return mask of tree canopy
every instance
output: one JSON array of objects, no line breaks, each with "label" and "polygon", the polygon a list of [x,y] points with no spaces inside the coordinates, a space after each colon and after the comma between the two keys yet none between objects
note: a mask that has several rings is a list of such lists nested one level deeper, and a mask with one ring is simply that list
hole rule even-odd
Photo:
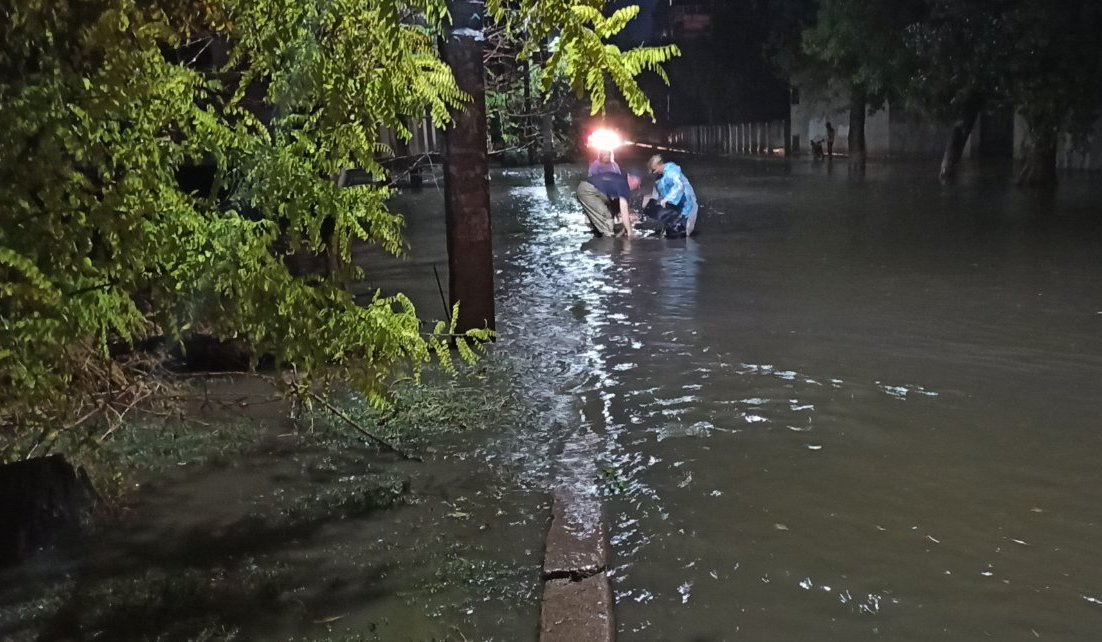
[{"label": "tree canopy", "polygon": [[[816,17],[803,32],[803,58],[791,58],[790,71],[808,70],[848,85],[855,94],[864,93],[873,107],[886,98],[920,110],[947,124],[966,125],[965,136],[982,105],[1013,108],[1023,117],[1030,131],[1031,149],[1022,177],[1023,181],[1047,183],[1054,180],[1056,140],[1062,131],[1082,141],[1102,111],[1102,42],[1096,37],[1102,28],[1102,5],[1090,0],[922,0],[857,2],[853,0],[818,0]],[[792,0],[785,4],[800,5],[802,0]]]},{"label": "tree canopy", "polygon": [[[175,343],[187,332],[199,331],[245,344],[254,362],[265,354],[305,378],[350,380],[378,404],[386,380],[399,371],[416,376],[431,354],[450,365],[449,339],[456,339],[461,357],[473,359],[473,348],[443,325],[424,329],[407,297],[378,295],[365,305],[356,302],[341,285],[346,274],[299,275],[289,267],[292,254],[332,254],[347,263],[353,240],[374,243],[395,254],[403,252],[402,217],[385,205],[390,192],[379,160],[383,127],[408,138],[407,122],[428,114],[438,127],[466,100],[436,48],[449,20],[445,0],[8,0],[0,45],[0,286],[0,425],[10,427],[69,420],[107,406],[118,385],[93,373],[125,371],[126,355],[136,343],[157,337]],[[595,111],[603,105],[607,77],[638,114],[651,111],[635,79],[677,53],[673,48],[623,51],[604,43],[635,15],[629,8],[606,17],[595,0],[524,0],[488,3],[489,16],[508,30],[525,30],[533,43],[555,36],[557,48],[543,73],[545,87],[557,76],[592,96]],[[349,168],[363,169],[375,182],[350,189],[335,178]]]}]

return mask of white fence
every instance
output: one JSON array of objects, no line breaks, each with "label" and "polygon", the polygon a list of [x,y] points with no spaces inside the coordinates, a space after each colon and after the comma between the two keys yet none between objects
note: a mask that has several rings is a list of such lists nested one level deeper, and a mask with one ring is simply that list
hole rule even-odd
[{"label": "white fence", "polygon": [[689,126],[677,128],[668,136],[668,142],[671,147],[683,149],[694,153],[724,155],[764,155],[783,156],[785,151],[786,122],[782,120],[733,124]]}]

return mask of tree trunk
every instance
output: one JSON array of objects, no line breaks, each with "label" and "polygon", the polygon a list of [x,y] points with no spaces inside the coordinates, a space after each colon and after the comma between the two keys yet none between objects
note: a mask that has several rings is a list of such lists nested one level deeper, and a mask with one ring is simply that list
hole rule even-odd
[{"label": "tree trunk", "polygon": [[867,107],[867,94],[864,88],[855,83],[851,88],[849,116],[848,150],[850,166],[864,172],[866,164],[865,122]]},{"label": "tree trunk", "polygon": [[784,138],[785,173],[791,173],[791,158],[793,151],[792,142],[791,119],[791,106],[785,117],[784,124],[784,130],[783,134]]},{"label": "tree trunk", "polygon": [[553,126],[553,115],[550,111],[546,111],[542,117],[542,160],[544,171],[545,185],[550,187],[555,185],[555,179],[554,162],[555,158]]},{"label": "tree trunk", "polygon": [[451,68],[460,89],[472,97],[471,101],[452,113],[453,121],[446,133],[447,151],[445,162],[445,210],[449,264],[449,305],[460,303],[457,330],[461,333],[471,329],[495,327],[493,264],[491,234],[484,71],[481,16],[484,10],[483,2],[476,0],[449,0],[447,4],[453,20],[452,28],[443,45],[444,59]]},{"label": "tree trunk", "polygon": [[[553,113],[547,104],[545,104],[541,120],[542,160],[544,170],[545,186],[550,187],[555,186],[554,161],[555,156],[554,145],[553,118]],[[541,57],[546,65],[548,54],[545,47],[541,53]]]},{"label": "tree trunk", "polygon": [[978,98],[973,98],[965,103],[958,119],[954,123],[951,135],[944,153],[939,176],[942,181],[950,181],[955,179],[957,175],[960,161],[963,155],[965,145],[973,129],[982,107],[983,101]]},{"label": "tree trunk", "polygon": [[1031,123],[1030,128],[1031,144],[1029,148],[1022,168],[1016,183],[1021,186],[1050,187],[1056,184],[1057,127],[1048,125]]}]

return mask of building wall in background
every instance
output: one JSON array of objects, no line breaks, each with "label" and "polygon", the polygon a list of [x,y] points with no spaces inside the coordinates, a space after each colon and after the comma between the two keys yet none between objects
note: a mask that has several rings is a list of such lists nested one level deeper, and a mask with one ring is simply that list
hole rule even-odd
[{"label": "building wall in background", "polygon": [[[882,109],[869,112],[866,116],[866,146],[869,157],[916,159],[936,159],[943,154],[950,135],[950,128],[913,112],[889,104]],[[849,110],[849,88],[832,82],[824,87],[806,84],[794,91],[791,115],[793,142],[800,141],[796,153],[810,154],[809,140],[826,140],[825,124],[829,119],[836,128],[835,153],[847,153]],[[1020,137],[1007,111],[982,114],[966,144],[965,156],[972,158],[1010,158],[1013,150],[1017,150]],[[1102,160],[1102,154],[1096,151],[1093,155],[1096,163]]]},{"label": "building wall in background", "polygon": [[[1069,170],[1097,170],[1102,169],[1102,119],[1096,122],[1092,133],[1086,141],[1077,143],[1069,134],[1063,134],[1058,145],[1056,163],[1058,168]],[[1030,144],[1030,134],[1023,118],[1016,114],[1013,122],[1014,142],[1013,147],[1014,159],[1023,159]]]}]

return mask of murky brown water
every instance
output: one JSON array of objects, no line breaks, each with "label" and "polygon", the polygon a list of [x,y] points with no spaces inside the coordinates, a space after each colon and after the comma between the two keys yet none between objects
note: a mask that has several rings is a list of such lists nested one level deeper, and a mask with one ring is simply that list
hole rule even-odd
[{"label": "murky brown water", "polygon": [[[703,205],[696,239],[589,240],[571,189],[578,177],[564,168],[562,190],[549,194],[529,170],[498,172],[493,183],[501,351],[516,362],[521,384],[545,419],[540,429],[507,433],[483,448],[492,466],[519,471],[534,488],[554,477],[554,456],[576,430],[597,432],[614,537],[617,614],[623,640],[1033,640],[1092,640],[1102,628],[1102,468],[1102,204],[1102,191],[1085,179],[1068,179],[1055,197],[1014,190],[1002,168],[973,173],[955,187],[940,186],[929,165],[872,166],[863,181],[801,164],[787,177],[774,165],[685,161]],[[407,290],[430,317],[442,309],[432,266],[446,285],[441,195],[431,188],[395,199],[396,208],[409,214],[412,261],[389,270],[364,257],[374,280]]]}]

